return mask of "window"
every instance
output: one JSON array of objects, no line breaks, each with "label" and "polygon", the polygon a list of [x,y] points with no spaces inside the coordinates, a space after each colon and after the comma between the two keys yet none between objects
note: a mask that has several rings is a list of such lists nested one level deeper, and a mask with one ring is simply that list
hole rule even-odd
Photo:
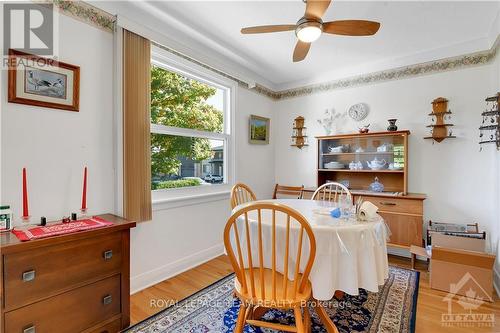
[{"label": "window", "polygon": [[157,48],[153,48],[151,76],[151,158],[152,186],[153,192],[169,192],[173,189],[209,193],[231,185],[233,177],[232,128],[231,124],[234,86],[232,82],[217,75]]}]

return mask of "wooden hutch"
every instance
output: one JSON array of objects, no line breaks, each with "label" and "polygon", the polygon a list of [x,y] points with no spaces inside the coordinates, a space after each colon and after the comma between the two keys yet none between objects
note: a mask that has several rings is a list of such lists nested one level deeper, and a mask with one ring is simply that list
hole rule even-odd
[{"label": "wooden hutch", "polygon": [[[329,181],[339,182],[348,185],[355,200],[360,196],[366,201],[370,201],[379,207],[379,213],[385,220],[391,231],[389,242],[390,246],[408,249],[412,245],[422,246],[423,242],[422,232],[423,222],[423,202],[425,194],[408,193],[408,141],[409,131],[396,131],[392,132],[379,132],[360,134],[347,134],[316,137],[318,141],[317,176],[317,187]],[[370,184],[374,182],[376,177],[384,187],[383,192],[375,192],[370,189]],[[306,196],[311,194],[312,189],[307,189]]]}]

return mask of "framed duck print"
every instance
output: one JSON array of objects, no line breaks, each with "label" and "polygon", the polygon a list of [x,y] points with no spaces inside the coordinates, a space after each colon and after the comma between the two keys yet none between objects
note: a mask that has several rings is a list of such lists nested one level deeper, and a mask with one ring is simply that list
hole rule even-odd
[{"label": "framed duck print", "polygon": [[61,62],[53,59],[41,57],[11,49],[10,48],[9,54],[8,89],[8,102],[24,104],[43,107],[60,109],[79,112],[79,89],[80,67]]}]

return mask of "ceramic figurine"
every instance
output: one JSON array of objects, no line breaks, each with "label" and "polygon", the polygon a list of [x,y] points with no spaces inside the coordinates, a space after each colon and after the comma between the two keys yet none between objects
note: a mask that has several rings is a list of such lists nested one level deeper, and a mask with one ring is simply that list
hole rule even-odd
[{"label": "ceramic figurine", "polygon": [[375,177],[374,182],[370,184],[370,186],[369,187],[371,191],[376,192],[383,192],[384,190],[384,185],[380,182],[379,181],[378,177]]},{"label": "ceramic figurine", "polygon": [[388,119],[389,125],[387,129],[387,131],[396,131],[398,130],[398,126],[397,128],[396,123],[397,119]]},{"label": "ceramic figurine", "polygon": [[350,181],[348,180],[341,180],[338,182],[348,188],[350,188]]},{"label": "ceramic figurine", "polygon": [[362,127],[359,128],[359,133],[364,134],[369,132],[369,128],[370,124],[369,124],[367,125],[366,125]]},{"label": "ceramic figurine", "polygon": [[324,113],[324,118],[320,119],[317,120],[319,124],[323,126],[326,135],[332,135],[335,130],[334,129],[334,125],[335,121],[342,117],[342,114],[338,113],[337,113],[332,109],[333,110],[326,109]]}]

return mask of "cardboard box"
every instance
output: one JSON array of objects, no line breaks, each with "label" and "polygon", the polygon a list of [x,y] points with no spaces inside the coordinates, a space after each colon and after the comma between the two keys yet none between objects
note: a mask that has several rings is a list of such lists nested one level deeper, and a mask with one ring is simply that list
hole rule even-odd
[{"label": "cardboard box", "polygon": [[[434,245],[435,239],[433,235],[433,243],[430,267],[430,287],[436,289],[448,292],[450,297],[459,295],[491,302],[493,301],[493,267],[495,260],[495,256],[482,252],[451,248]],[[457,242],[460,244],[465,237],[451,237],[458,238]],[[447,238],[445,244],[449,244]]]},{"label": "cardboard box", "polygon": [[486,248],[486,242],[484,238],[463,237],[451,235],[444,234],[440,232],[429,231],[429,233],[432,240],[432,245],[441,247],[458,249],[467,250],[471,251],[484,252]]}]

